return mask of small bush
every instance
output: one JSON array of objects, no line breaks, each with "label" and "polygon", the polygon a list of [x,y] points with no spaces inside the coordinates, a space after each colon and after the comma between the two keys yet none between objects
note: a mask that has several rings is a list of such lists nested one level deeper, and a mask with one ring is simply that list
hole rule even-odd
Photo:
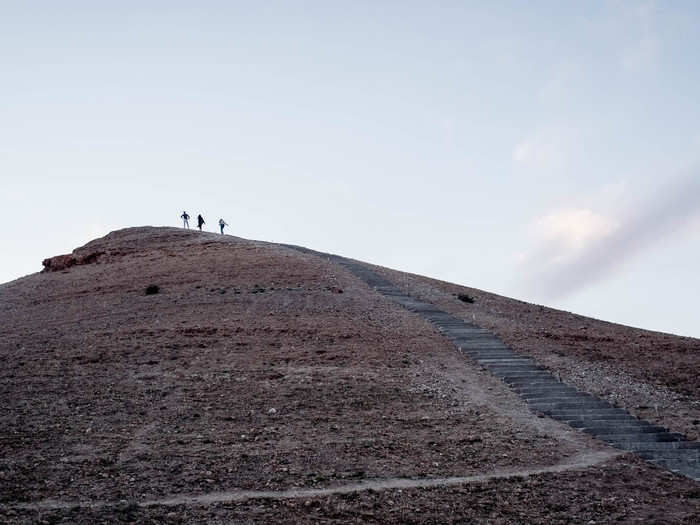
[{"label": "small bush", "polygon": [[474,303],[474,299],[470,296],[467,294],[458,294],[458,299],[466,303]]},{"label": "small bush", "polygon": [[145,292],[146,295],[153,295],[159,293],[160,289],[158,285],[152,284],[151,284],[146,287]]}]

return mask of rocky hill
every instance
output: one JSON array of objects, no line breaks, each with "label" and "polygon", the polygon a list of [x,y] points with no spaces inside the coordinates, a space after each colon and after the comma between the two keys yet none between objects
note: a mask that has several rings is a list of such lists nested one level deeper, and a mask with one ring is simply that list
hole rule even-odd
[{"label": "rocky hill", "polygon": [[[381,295],[334,260],[274,244],[171,228],[143,227],[117,231],[64,255],[44,260],[45,271],[0,286],[0,446],[0,523],[90,523],[119,521],[145,523],[316,522],[437,523],[470,521],[497,523],[619,522],[696,523],[700,518],[700,484],[608,446],[588,435],[533,411],[503,382],[460,353],[433,325]],[[699,341],[607,323],[439,281],[366,264],[367,268],[414,297],[491,331],[516,352],[533,357],[560,379],[696,441],[700,425]]]}]

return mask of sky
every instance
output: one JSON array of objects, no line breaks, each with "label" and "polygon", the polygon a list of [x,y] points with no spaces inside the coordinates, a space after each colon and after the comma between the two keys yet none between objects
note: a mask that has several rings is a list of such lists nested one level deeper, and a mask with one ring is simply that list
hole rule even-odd
[{"label": "sky", "polygon": [[38,271],[44,258],[64,253],[113,230],[137,225],[179,226],[182,211],[203,215],[211,232],[223,217],[231,234],[247,238],[298,244],[631,326],[700,337],[696,304],[700,283],[700,3],[694,1],[333,1],[103,1],[0,1],[0,209],[3,214],[1,283]]}]

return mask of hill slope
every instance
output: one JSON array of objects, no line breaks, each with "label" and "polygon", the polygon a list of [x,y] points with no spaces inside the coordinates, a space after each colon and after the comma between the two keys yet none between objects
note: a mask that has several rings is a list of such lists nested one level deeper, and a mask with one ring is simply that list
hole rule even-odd
[{"label": "hill slope", "polygon": [[[696,484],[618,452],[566,426],[534,414],[505,385],[465,359],[427,323],[380,296],[347,271],[329,261],[277,245],[171,228],[130,228],[89,243],[70,256],[46,262],[51,270],[0,286],[0,353],[7,364],[0,373],[2,459],[0,463],[0,518],[8,522],[50,518],[67,522],[122,518],[126,520],[346,520],[355,515],[366,521],[413,521],[463,519],[532,521],[653,518],[692,521],[700,511]],[[491,330],[516,350],[529,354],[583,388],[615,399],[623,406],[696,438],[699,399],[695,366],[700,349],[699,341],[604,323],[409,274],[372,267],[409,293]],[[466,292],[476,300],[466,305],[454,296]],[[298,488],[327,490],[331,492],[293,492]],[[145,294],[149,285],[158,285],[158,293]],[[451,476],[475,478],[449,482]],[[72,508],[81,501],[92,508]]]}]

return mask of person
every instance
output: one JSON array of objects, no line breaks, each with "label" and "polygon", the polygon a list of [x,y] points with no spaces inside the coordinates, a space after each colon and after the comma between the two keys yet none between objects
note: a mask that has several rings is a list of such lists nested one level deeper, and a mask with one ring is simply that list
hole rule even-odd
[{"label": "person", "polygon": [[221,229],[221,234],[225,233],[224,232],[224,227],[229,225],[221,218],[219,221],[220,231]]},{"label": "person", "polygon": [[184,212],[183,210],[183,214],[181,215],[181,219],[182,217],[184,223],[183,227],[187,229],[189,229],[189,223],[188,221],[190,217],[185,210]]},{"label": "person", "polygon": [[201,232],[202,228],[202,225],[206,224],[201,214],[199,214],[198,217],[198,227]]}]

